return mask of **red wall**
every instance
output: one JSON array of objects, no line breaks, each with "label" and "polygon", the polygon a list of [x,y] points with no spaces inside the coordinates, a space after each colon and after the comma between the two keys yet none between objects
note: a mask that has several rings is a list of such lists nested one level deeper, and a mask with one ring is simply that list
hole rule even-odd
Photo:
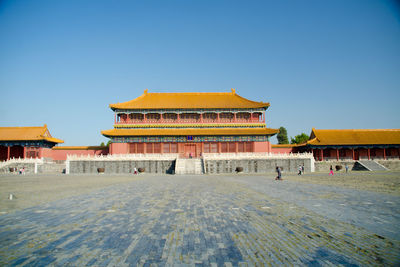
[{"label": "red wall", "polygon": [[270,142],[266,141],[267,142],[254,142],[254,152],[272,152],[271,146]]},{"label": "red wall", "polygon": [[39,152],[40,157],[45,158],[53,158],[53,150],[49,148],[41,148],[40,147]]},{"label": "red wall", "polygon": [[[52,158],[54,160],[65,160],[67,159],[67,155],[92,155],[90,156],[97,155],[107,155],[108,153],[108,148],[101,148],[103,149],[97,148],[99,149],[93,148],[94,149],[89,148],[87,149],[51,149],[51,153],[48,157]],[[46,157],[48,156],[44,156],[42,157]]]},{"label": "red wall", "polygon": [[110,154],[128,154],[129,152],[129,147],[128,143],[111,143],[110,146]]},{"label": "red wall", "polygon": [[271,147],[272,153],[283,154],[287,154],[292,153],[294,152],[294,148],[292,147],[279,147],[275,145],[274,145],[272,146]]}]

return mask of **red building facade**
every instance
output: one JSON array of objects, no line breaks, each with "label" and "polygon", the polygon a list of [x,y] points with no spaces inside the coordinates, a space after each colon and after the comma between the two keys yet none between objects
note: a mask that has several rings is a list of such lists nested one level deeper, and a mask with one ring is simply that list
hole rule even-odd
[{"label": "red building facade", "polygon": [[155,153],[176,153],[186,157],[196,157],[204,153],[227,153],[250,152],[271,152],[269,137],[277,133],[277,129],[267,128],[265,122],[265,113],[270,103],[252,101],[239,96],[233,88],[231,93],[149,93],[146,89],[142,96],[127,102],[109,105],[114,112],[114,129],[102,131],[103,135],[111,139],[110,154],[123,154],[136,153],[140,154]]}]

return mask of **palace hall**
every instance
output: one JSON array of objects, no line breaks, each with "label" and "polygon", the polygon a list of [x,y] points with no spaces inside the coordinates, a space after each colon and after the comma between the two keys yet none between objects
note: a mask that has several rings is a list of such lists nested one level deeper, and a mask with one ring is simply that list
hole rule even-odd
[{"label": "palace hall", "polygon": [[199,93],[152,93],[145,90],[141,96],[126,102],[109,105],[114,112],[114,129],[101,131],[103,135],[111,139],[110,154],[161,153],[177,153],[185,157],[198,157],[204,153],[270,152],[271,148],[269,137],[275,135],[279,130],[265,127],[265,112],[271,104],[267,103],[252,101],[240,96],[232,88],[231,92]]}]

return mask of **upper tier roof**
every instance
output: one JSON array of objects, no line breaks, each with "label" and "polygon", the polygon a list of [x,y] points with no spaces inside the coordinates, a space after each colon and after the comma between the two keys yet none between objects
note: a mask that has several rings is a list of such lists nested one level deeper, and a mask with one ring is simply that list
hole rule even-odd
[{"label": "upper tier roof", "polygon": [[313,128],[310,138],[307,142],[307,145],[375,145],[383,145],[400,144],[400,129],[361,129],[331,130],[318,130]]},{"label": "upper tier roof", "polygon": [[0,141],[37,141],[41,140],[50,142],[55,143],[64,143],[64,141],[56,138],[53,138],[50,134],[47,128],[46,123],[44,126],[38,127],[0,127]]},{"label": "upper tier roof", "polygon": [[269,103],[251,101],[236,94],[233,88],[232,92],[224,93],[152,93],[148,93],[147,88],[142,95],[130,101],[126,102],[109,105],[111,109],[166,109],[214,109],[218,108],[222,109],[251,108],[265,108],[269,107]]}]

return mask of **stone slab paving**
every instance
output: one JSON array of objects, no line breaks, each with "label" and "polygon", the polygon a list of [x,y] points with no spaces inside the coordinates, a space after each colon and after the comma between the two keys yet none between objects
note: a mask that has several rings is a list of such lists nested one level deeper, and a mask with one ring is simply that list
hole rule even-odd
[{"label": "stone slab paving", "polygon": [[290,181],[290,176],[282,182],[278,182],[261,176],[246,176],[238,178],[231,178],[236,182],[240,183],[252,189],[267,195],[286,202],[298,205],[325,217],[352,224],[361,227],[385,237],[393,238],[400,241],[400,197],[387,194],[343,188],[344,187],[310,184]]},{"label": "stone slab paving", "polygon": [[[331,266],[400,265],[400,242],[397,233],[390,235],[390,231],[379,232],[379,221],[372,220],[365,224],[356,219],[359,214],[363,219],[369,210],[372,215],[399,225],[398,210],[399,197],[376,194],[375,200],[383,199],[376,209],[357,209],[364,200],[375,203],[366,192],[357,190],[341,191],[337,188],[318,185],[309,185],[286,181],[277,181],[259,176],[211,176],[146,176],[128,183],[115,185],[86,194],[51,202],[12,213],[0,215],[0,266],[41,266],[45,265],[64,266],[219,266],[292,265]],[[395,226],[384,225],[385,230],[398,231]],[[348,211],[353,215],[334,216]],[[371,221],[376,223],[375,227],[370,226]],[[330,201],[338,204],[331,206]]]}]

